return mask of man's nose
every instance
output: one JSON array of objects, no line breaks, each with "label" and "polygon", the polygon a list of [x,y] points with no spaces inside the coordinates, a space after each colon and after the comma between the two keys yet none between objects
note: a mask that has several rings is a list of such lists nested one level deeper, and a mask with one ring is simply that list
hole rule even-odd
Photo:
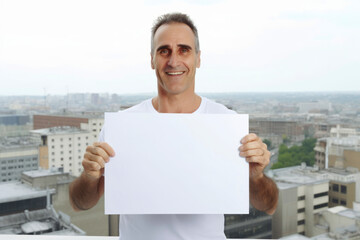
[{"label": "man's nose", "polygon": [[172,67],[174,67],[178,66],[179,62],[179,56],[176,54],[171,54],[170,59],[169,57],[168,65]]}]

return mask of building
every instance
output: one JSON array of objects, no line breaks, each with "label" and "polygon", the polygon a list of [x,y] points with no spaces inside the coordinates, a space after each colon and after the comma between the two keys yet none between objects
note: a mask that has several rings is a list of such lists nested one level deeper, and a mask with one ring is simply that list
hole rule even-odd
[{"label": "building", "polygon": [[324,101],[313,101],[311,102],[303,102],[298,104],[299,109],[299,113],[323,113],[328,114],[332,109],[332,105],[330,102]]},{"label": "building", "polygon": [[330,133],[330,137],[339,138],[347,137],[352,136],[360,136],[360,132],[359,132],[354,128],[341,128],[339,124],[335,127],[337,128],[331,128]]},{"label": "building", "polygon": [[359,218],[360,214],[359,210],[355,209],[351,209],[341,206],[337,206],[320,212],[315,215],[315,223],[313,227],[315,236],[309,238],[299,235],[291,235],[279,239],[284,240],[296,240],[300,239],[313,240],[338,240],[343,239],[352,240],[356,240],[360,239],[360,222]]},{"label": "building", "polygon": [[326,173],[329,180],[329,207],[340,206],[344,206],[348,208],[352,208],[354,202],[360,202],[360,173],[358,169],[350,167],[345,168],[347,169],[342,169],[330,168],[326,170],[320,171]]},{"label": "building", "polygon": [[263,239],[272,239],[272,216],[260,211],[259,211],[252,207],[250,207],[249,214],[243,215],[225,215],[225,235],[229,238],[242,238]]},{"label": "building", "polygon": [[64,172],[60,169],[40,169],[31,171],[23,172],[21,182],[33,188],[46,190],[45,189],[49,188],[57,190],[52,196],[52,204],[55,209],[68,215],[71,219],[72,223],[85,231],[87,235],[96,236],[118,236],[119,232],[118,231],[118,216],[106,215],[104,213],[104,197],[100,198],[98,204],[92,208],[86,211],[75,212],[72,208],[69,201],[69,185],[75,178],[68,173]]},{"label": "building", "polygon": [[314,214],[328,208],[328,199],[329,181],[323,176],[318,175],[314,177],[311,173],[313,169],[304,165],[278,169],[269,171],[268,176],[272,178],[276,183],[279,189],[279,199],[277,209],[272,218],[272,238],[278,238],[293,234],[299,234],[309,236],[313,236]]},{"label": "building", "polygon": [[6,137],[0,139],[0,182],[19,180],[21,177],[21,172],[24,171],[38,169],[38,157],[39,151],[38,147],[40,143],[40,139],[35,139],[29,136],[25,137]]},{"label": "building", "polygon": [[0,115],[0,125],[25,125],[30,123],[30,116],[28,115]]},{"label": "building", "polygon": [[352,167],[356,168],[360,170],[360,136],[349,136],[347,137],[333,137],[323,138],[319,139],[314,149],[315,153],[316,165],[321,169],[325,169],[329,167],[341,168]]},{"label": "building", "polygon": [[79,176],[83,170],[82,163],[83,157],[86,150],[86,147],[92,144],[92,132],[74,127],[65,126],[61,127],[56,127],[33,130],[31,132],[34,137],[42,140],[39,149],[39,166],[45,169],[54,168],[62,168],[64,172],[68,172],[72,175]]},{"label": "building", "polygon": [[273,146],[278,146],[282,143],[284,138],[288,138],[292,142],[300,142],[305,139],[304,130],[304,126],[299,122],[290,120],[278,119],[251,118],[249,124],[249,132],[255,133],[263,139],[267,139],[271,141]]},{"label": "building", "polygon": [[70,126],[74,127],[91,132],[92,134],[91,144],[98,140],[98,136],[104,123],[103,113],[89,113],[85,114],[81,114],[61,115],[33,115],[33,129],[35,130],[39,129],[56,127],[63,126]]},{"label": "building", "polygon": [[71,223],[69,216],[61,212],[57,213],[51,204],[51,195],[55,193],[55,189],[38,190],[16,181],[17,182],[0,183],[0,191],[7,194],[0,196],[0,234],[28,234],[32,235],[47,234],[70,235],[84,235],[86,233]]}]

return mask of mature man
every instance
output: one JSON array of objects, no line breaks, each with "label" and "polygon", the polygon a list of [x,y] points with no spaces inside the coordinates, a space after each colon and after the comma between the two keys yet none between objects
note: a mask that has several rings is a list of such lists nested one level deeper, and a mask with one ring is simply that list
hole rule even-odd
[{"label": "mature man", "polygon": [[[208,113],[233,114],[234,112],[219,104],[197,95],[194,90],[196,68],[200,68],[200,53],[197,29],[187,15],[175,13],[164,15],[158,18],[152,29],[151,52],[151,67],[155,70],[157,78],[158,95],[135,106],[126,110],[128,112],[159,113],[183,113],[204,114]],[[225,239],[224,232],[224,215],[179,215],[170,214],[166,215],[120,215],[120,239],[217,239]],[[85,210],[94,206],[103,194],[104,190],[104,166],[115,153],[111,146],[104,142],[102,133],[99,142],[87,147],[83,162],[84,172],[70,185],[70,199],[74,210]],[[269,214],[273,214],[276,208],[278,196],[278,190],[274,182],[263,174],[263,170],[269,163],[270,154],[265,144],[254,134],[249,134],[241,139],[240,156],[244,157],[249,164],[250,178],[250,202],[256,208]]]}]

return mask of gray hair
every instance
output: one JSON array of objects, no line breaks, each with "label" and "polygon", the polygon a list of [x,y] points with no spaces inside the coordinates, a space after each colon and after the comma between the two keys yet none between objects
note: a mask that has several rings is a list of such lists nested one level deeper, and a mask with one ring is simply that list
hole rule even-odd
[{"label": "gray hair", "polygon": [[159,27],[165,24],[176,23],[181,23],[185,24],[190,27],[195,37],[195,52],[198,53],[200,49],[198,33],[197,29],[193,22],[188,15],[181,13],[169,13],[161,16],[156,19],[151,30],[151,55],[153,55],[154,51],[154,36]]}]

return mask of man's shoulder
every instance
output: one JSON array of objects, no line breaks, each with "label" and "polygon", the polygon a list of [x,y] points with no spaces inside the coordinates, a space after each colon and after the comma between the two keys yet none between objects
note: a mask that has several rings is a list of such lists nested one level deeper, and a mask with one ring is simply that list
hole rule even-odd
[{"label": "man's shoulder", "polygon": [[224,105],[220,103],[216,102],[205,97],[202,97],[203,100],[205,104],[204,109],[204,113],[215,114],[235,114],[236,112],[228,108]]},{"label": "man's shoulder", "polygon": [[139,103],[124,110],[121,112],[134,113],[142,113],[151,112],[153,111],[152,106],[152,102],[151,104],[152,99],[150,98],[151,99],[147,99]]}]

